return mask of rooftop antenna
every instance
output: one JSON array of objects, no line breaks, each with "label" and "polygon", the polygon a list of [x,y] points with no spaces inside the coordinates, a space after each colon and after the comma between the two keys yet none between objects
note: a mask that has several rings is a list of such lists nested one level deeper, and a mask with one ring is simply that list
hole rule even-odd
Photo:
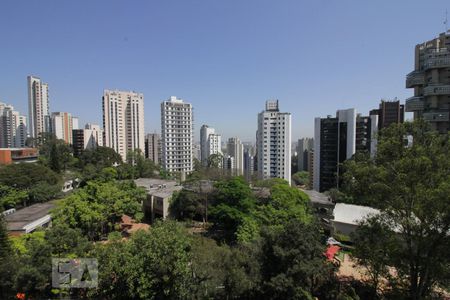
[{"label": "rooftop antenna", "polygon": [[448,10],[446,9],[445,19],[444,21],[445,29],[445,33],[448,32]]}]

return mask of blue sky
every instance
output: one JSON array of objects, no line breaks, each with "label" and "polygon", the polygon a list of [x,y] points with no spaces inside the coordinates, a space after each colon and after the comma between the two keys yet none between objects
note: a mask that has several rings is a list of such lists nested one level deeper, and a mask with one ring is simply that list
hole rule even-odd
[{"label": "blue sky", "polygon": [[402,102],[413,93],[405,88],[405,75],[412,70],[415,44],[432,38],[444,30],[445,9],[450,7],[449,1],[391,1],[330,0],[292,1],[240,0],[80,1],[19,1],[5,0],[0,2],[0,101],[12,104],[25,115],[28,111],[27,104],[26,75],[33,74],[49,83],[51,111],[67,111],[80,117],[80,125],[89,122],[102,123],[101,98],[104,89],[133,90],[144,93],[146,131],[160,131],[160,102],[174,95],[192,103],[194,107],[196,138],[202,123],[216,128],[224,137],[237,136],[246,141],[254,140],[257,115],[264,107],[265,99],[276,98],[280,100],[281,110],[291,112],[293,120],[293,139],[313,135],[314,117],[335,114],[335,110],[353,107],[364,114],[378,105],[380,99],[398,97]]}]

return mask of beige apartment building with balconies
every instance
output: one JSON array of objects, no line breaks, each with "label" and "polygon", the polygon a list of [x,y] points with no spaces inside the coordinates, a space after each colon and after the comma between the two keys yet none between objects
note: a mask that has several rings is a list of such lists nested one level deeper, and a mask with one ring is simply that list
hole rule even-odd
[{"label": "beige apartment building with balconies", "polygon": [[422,118],[430,123],[433,129],[446,134],[450,129],[449,113],[450,103],[450,31],[441,34],[436,38],[415,46],[415,67],[413,71],[407,75],[406,82],[406,88],[414,88],[414,96],[406,99],[405,110],[408,112],[414,112],[414,119]]},{"label": "beige apartment building with balconies", "polygon": [[102,98],[103,108],[104,145],[113,149],[120,154],[124,162],[127,157],[127,153],[139,149],[143,154],[145,151],[144,118],[144,95],[141,93],[114,90],[105,90]]}]

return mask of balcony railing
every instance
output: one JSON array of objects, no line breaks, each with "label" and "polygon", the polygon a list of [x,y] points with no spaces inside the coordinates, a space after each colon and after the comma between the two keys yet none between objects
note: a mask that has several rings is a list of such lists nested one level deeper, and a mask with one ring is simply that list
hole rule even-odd
[{"label": "balcony railing", "polygon": [[421,111],[425,108],[424,107],[423,97],[411,97],[405,100],[405,110],[408,112]]},{"label": "balcony railing", "polygon": [[438,52],[435,54],[431,56],[433,57],[429,57],[425,58],[424,69],[436,68],[440,68],[449,67],[450,65],[450,52]]},{"label": "balcony railing", "polygon": [[450,95],[450,85],[430,85],[424,88],[424,96],[443,95]]},{"label": "balcony railing", "polygon": [[423,113],[423,119],[427,121],[434,122],[448,122],[449,120],[449,112],[430,112],[426,113]]},{"label": "balcony railing", "polygon": [[407,75],[406,82],[406,88],[411,88],[417,85],[423,85],[425,81],[424,73],[419,71],[413,71]]},{"label": "balcony railing", "polygon": [[449,53],[450,51],[446,48],[431,48],[433,49],[428,49],[427,52],[429,54],[436,54]]}]

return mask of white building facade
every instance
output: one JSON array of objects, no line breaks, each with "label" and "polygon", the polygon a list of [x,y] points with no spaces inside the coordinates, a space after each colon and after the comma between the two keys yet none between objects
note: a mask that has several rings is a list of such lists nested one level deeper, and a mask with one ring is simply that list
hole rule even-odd
[{"label": "white building facade", "polygon": [[17,111],[15,111],[13,106],[5,104],[0,102],[0,148],[18,148],[25,147],[27,136],[27,122],[26,117],[22,115]]},{"label": "white building facade", "polygon": [[278,100],[268,100],[266,103],[266,109],[258,114],[257,147],[257,170],[259,179],[280,178],[285,179],[291,185],[291,114],[280,112]]},{"label": "white building facade", "polygon": [[122,156],[122,160],[126,161],[127,153],[139,149],[144,155],[145,151],[144,113],[144,95],[141,93],[113,90],[105,90],[103,97],[103,114],[104,140],[104,145],[113,149]]},{"label": "white building facade", "polygon": [[72,116],[71,113],[65,112],[55,112],[51,114],[51,131],[56,137],[58,139],[64,140],[68,144],[72,144],[73,138],[72,132],[74,129],[78,129],[78,118]]},{"label": "white building facade", "polygon": [[161,154],[161,162],[163,169],[172,174],[176,173],[185,174],[193,172],[193,108],[191,104],[184,101],[172,95],[169,99],[161,103],[161,145],[162,149]]},{"label": "white building facade", "polygon": [[90,123],[85,124],[84,135],[84,149],[95,149],[95,148],[104,146],[103,140],[103,136],[104,132],[103,129],[101,129],[99,125]]},{"label": "white building facade", "polygon": [[200,138],[201,158],[201,162],[203,166],[208,166],[208,159],[210,155],[217,154],[223,155],[221,148],[221,142],[222,142],[220,134],[215,133],[215,129],[210,127],[207,125],[202,125],[200,132]]},{"label": "white building facade", "polygon": [[233,171],[234,175],[239,176],[243,175],[244,173],[244,146],[239,138],[235,137],[233,137],[228,139],[227,148],[227,154],[232,157],[234,158],[234,162]]},{"label": "white building facade", "polygon": [[40,78],[33,76],[28,76],[27,80],[28,86],[28,92],[29,120],[28,125],[29,133],[30,137],[35,138],[39,137],[40,134],[44,132],[50,132],[50,120],[49,99],[48,84],[42,83]]}]

